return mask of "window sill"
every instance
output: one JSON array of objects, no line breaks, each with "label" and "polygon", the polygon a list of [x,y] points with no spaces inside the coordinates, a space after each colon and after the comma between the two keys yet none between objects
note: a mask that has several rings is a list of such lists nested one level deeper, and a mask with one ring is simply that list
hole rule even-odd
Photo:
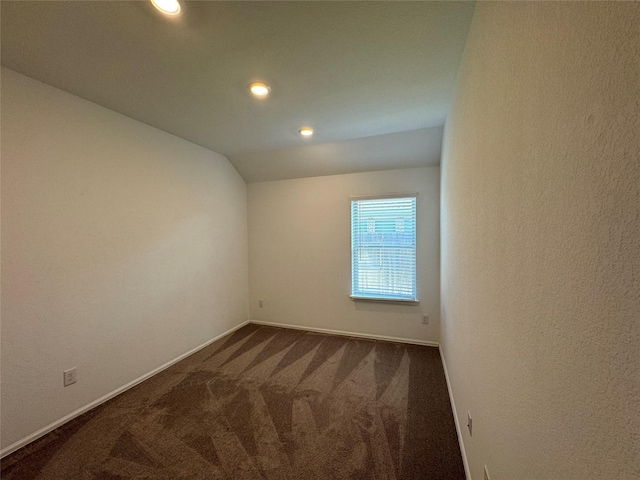
[{"label": "window sill", "polygon": [[407,305],[418,305],[420,301],[416,300],[410,300],[400,299],[386,298],[368,297],[354,296],[350,296],[352,301],[376,302],[383,303],[389,303]]}]

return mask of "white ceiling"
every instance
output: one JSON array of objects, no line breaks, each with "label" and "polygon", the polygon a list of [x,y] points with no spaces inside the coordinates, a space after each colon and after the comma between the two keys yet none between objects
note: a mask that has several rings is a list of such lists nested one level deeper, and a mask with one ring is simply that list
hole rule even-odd
[{"label": "white ceiling", "polygon": [[[147,1],[77,1],[57,2],[1,1],[1,53],[2,65],[228,156],[247,182],[439,164],[442,129],[474,7],[473,2],[268,2],[183,2],[183,14],[174,20],[160,15]],[[268,99],[258,100],[246,91],[251,81],[264,81],[273,88]],[[316,133],[311,139],[301,137],[297,132],[301,126],[312,126]]]}]

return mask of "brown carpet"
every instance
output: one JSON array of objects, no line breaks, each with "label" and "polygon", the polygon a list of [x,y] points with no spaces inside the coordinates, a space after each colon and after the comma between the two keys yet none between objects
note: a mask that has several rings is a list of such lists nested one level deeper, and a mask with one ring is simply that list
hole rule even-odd
[{"label": "brown carpet", "polygon": [[275,480],[390,479],[461,480],[465,478],[441,361],[437,348],[312,333],[250,324],[222,339],[128,391],[59,428],[2,460],[2,479],[192,479]]}]

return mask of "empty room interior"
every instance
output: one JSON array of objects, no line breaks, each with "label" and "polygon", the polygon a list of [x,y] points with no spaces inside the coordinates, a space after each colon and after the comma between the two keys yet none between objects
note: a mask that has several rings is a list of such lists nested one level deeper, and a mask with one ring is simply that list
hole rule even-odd
[{"label": "empty room interior", "polygon": [[640,2],[436,1],[1,1],[1,476],[6,479],[529,480],[638,480],[640,471]]}]

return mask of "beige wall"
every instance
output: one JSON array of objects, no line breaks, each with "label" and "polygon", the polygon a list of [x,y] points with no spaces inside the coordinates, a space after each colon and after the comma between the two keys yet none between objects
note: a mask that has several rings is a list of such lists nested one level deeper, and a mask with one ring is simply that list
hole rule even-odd
[{"label": "beige wall", "polygon": [[[250,310],[252,319],[317,328],[438,342],[439,319],[439,167],[422,168],[329,176],[248,184],[249,224]],[[418,192],[417,214],[418,284],[419,305],[412,306],[350,301],[351,281],[350,196],[364,194],[400,193]],[[430,325],[421,325],[421,313],[430,314]],[[258,308],[258,299],[264,299],[264,308]]]},{"label": "beige wall", "polygon": [[[248,319],[248,290],[246,199],[246,185],[224,157],[173,136],[3,68],[2,75],[2,449]],[[78,383],[64,389],[62,371],[77,366]]]},{"label": "beige wall", "polygon": [[442,175],[442,341],[460,423],[465,426],[468,409],[474,417],[474,437],[464,428],[464,443],[473,479],[480,480],[485,463],[493,480],[605,480],[640,479],[640,120],[640,3],[602,2],[478,2],[461,67],[454,104],[445,129]]}]

